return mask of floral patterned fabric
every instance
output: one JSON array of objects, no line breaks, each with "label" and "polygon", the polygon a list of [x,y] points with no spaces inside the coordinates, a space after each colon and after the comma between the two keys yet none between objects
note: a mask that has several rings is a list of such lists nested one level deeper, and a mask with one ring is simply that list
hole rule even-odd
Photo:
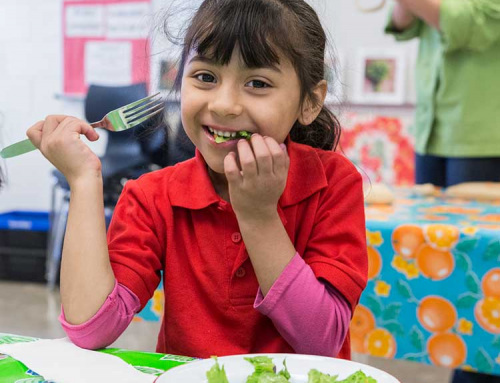
[{"label": "floral patterned fabric", "polygon": [[408,360],[454,368],[460,368],[494,374],[500,374],[500,201],[489,204],[441,197],[415,197],[409,189],[399,189],[394,205],[366,206],[369,267],[369,282],[355,311],[351,325],[352,348],[354,352],[369,354],[375,356]]},{"label": "floral patterned fabric", "polygon": [[413,185],[415,178],[415,157],[413,145],[413,139],[408,129],[410,123],[402,118],[349,114],[343,124],[343,130],[340,139],[340,145],[346,156],[361,169],[361,173],[365,179],[374,182],[382,182],[389,185]]}]

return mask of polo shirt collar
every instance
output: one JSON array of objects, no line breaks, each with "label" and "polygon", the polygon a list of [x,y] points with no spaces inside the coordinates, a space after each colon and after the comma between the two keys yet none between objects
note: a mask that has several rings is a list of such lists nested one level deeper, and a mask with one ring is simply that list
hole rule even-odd
[{"label": "polo shirt collar", "polygon": [[200,152],[196,148],[195,157],[180,164],[176,165],[172,175],[169,181],[169,196],[172,206],[176,206],[195,210],[205,208],[212,204],[218,203],[222,200],[215,191],[208,173],[206,162]]},{"label": "polo shirt collar", "polygon": [[294,205],[309,197],[321,189],[326,188],[328,184],[324,166],[318,154],[318,150],[307,145],[296,143],[287,138],[286,143],[288,152],[290,159],[290,164],[286,188],[280,199],[279,204],[282,207]]},{"label": "polo shirt collar", "polygon": [[[196,149],[194,158],[176,166],[169,180],[169,196],[171,205],[191,209],[202,209],[214,204],[219,204],[222,200],[216,193],[209,176],[206,163],[200,152]],[[279,201],[279,206],[282,207],[294,205],[307,198],[319,190],[327,186],[327,180],[323,165],[316,150],[308,146],[296,143],[287,138],[286,142],[288,153],[290,157],[290,165],[286,188]]]}]

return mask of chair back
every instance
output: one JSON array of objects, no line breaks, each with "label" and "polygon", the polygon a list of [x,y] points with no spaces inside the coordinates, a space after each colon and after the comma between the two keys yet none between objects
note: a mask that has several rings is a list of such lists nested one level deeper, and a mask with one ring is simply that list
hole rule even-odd
[{"label": "chair back", "polygon": [[[108,140],[105,153],[101,158],[103,174],[104,178],[117,174],[137,166],[146,165],[148,161],[142,152],[140,143],[137,139],[136,134],[141,128],[141,125],[121,132],[115,132],[108,134]],[[125,86],[104,86],[91,84],[86,95],[84,109],[85,117],[88,122],[93,122],[101,120],[108,112],[138,100],[147,96],[147,87],[144,82]]]}]

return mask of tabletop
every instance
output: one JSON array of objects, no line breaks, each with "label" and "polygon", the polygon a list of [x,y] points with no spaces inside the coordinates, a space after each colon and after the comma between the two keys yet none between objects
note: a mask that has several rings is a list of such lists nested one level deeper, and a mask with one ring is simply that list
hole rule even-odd
[{"label": "tabletop", "polygon": [[447,198],[442,194],[431,196],[420,196],[412,194],[412,189],[398,189],[393,205],[366,205],[368,255],[369,259],[368,284],[355,311],[351,325],[351,338],[353,351],[381,357],[409,360],[453,368],[459,368],[500,375],[500,201],[488,203]]}]

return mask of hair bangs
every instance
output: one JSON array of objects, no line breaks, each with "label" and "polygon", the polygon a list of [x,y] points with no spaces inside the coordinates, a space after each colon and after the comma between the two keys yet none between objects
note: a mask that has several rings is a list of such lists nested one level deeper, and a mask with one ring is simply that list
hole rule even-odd
[{"label": "hair bangs", "polygon": [[185,47],[186,51],[195,50],[200,55],[208,58],[221,65],[229,64],[233,52],[237,44],[244,63],[248,68],[266,67],[278,65],[280,61],[280,53],[288,55],[295,50],[291,25],[287,26],[283,13],[284,8],[281,4],[268,0],[246,1],[248,0],[232,1],[221,0],[223,1],[213,1],[210,6],[203,10],[197,15],[199,19],[192,25],[193,31],[188,31]]}]

